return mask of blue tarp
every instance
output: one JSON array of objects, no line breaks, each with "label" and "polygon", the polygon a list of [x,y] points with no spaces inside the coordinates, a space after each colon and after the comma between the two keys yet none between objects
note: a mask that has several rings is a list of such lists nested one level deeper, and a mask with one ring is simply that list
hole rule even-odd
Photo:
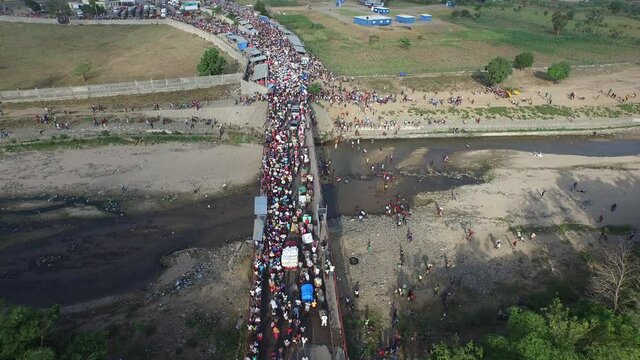
[{"label": "blue tarp", "polygon": [[313,286],[310,284],[305,284],[301,286],[301,300],[304,302],[312,302],[313,300]]}]

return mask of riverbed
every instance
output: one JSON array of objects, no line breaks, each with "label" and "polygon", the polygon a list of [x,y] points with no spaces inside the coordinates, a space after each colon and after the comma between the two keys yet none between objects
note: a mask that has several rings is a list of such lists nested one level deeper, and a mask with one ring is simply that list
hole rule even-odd
[{"label": "riverbed", "polygon": [[[12,302],[36,306],[67,305],[144,289],[164,271],[159,259],[180,249],[193,247],[214,248],[231,241],[243,240],[251,236],[253,198],[258,190],[252,185],[238,189],[231,194],[214,198],[205,198],[180,204],[129,213],[120,200],[97,200],[84,197],[49,197],[1,199],[0,222],[0,297]],[[127,202],[148,202],[147,196],[140,198],[126,198]],[[173,201],[174,197],[165,197],[157,202]]]},{"label": "riverbed", "polygon": [[[162,272],[160,258],[177,250],[193,247],[215,248],[221,244],[245,239],[251,235],[253,197],[258,193],[255,184],[235,189],[224,196],[213,199],[181,195],[181,205],[159,206],[163,201],[172,202],[175,195],[136,195],[123,201],[87,196],[85,191],[82,197],[45,195],[0,199],[0,298],[27,305],[48,306],[55,303],[67,305],[119,294],[146,289]],[[330,217],[353,216],[356,205],[370,213],[382,213],[385,204],[398,195],[412,205],[419,194],[447,191],[466,185],[484,183],[490,166],[461,169],[445,163],[443,157],[471,151],[508,149],[520,151],[602,157],[640,155],[640,142],[630,139],[577,137],[578,138],[514,138],[379,140],[354,145],[342,144],[336,149],[330,143],[322,149],[324,161],[332,160],[331,168],[342,181],[324,180],[323,189]],[[369,170],[371,164],[380,164],[393,155],[393,161],[386,160],[387,171],[393,173],[394,179],[385,191],[384,181]],[[137,204],[138,211],[127,212],[127,204]]]},{"label": "riverbed", "polygon": [[[576,155],[594,157],[614,157],[640,154],[640,142],[634,139],[625,139],[617,137],[573,137],[559,136],[555,137],[464,138],[441,139],[369,140],[363,140],[358,143],[342,142],[336,149],[333,142],[323,146],[323,161],[332,161],[330,168],[335,172],[332,178],[323,180],[323,194],[328,207],[329,217],[354,214],[356,206],[370,214],[378,214],[383,212],[385,204],[397,196],[403,197],[410,205],[419,193],[449,190],[465,185],[482,183],[492,164],[465,169],[448,166],[445,157],[466,152],[481,150],[512,150],[543,154]],[[385,163],[385,171],[393,173],[393,180],[385,191],[380,168],[381,163]],[[371,165],[375,165],[377,170],[371,171]]]}]

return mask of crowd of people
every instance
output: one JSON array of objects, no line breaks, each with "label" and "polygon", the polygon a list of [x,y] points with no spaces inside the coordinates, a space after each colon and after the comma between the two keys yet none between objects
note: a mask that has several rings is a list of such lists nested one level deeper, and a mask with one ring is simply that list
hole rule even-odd
[{"label": "crowd of people", "polygon": [[[245,359],[252,360],[268,356],[272,359],[283,359],[288,349],[292,347],[304,347],[309,342],[312,317],[317,315],[323,326],[327,326],[328,314],[324,300],[324,277],[327,273],[321,251],[327,245],[317,237],[317,221],[313,220],[311,208],[314,178],[310,173],[311,160],[305,141],[310,124],[308,84],[310,78],[329,80],[331,76],[318,61],[311,57],[307,64],[302,65],[302,59],[276,24],[259,18],[250,8],[229,2],[213,2],[225,12],[234,14],[235,18],[249,21],[258,34],[245,33],[234,25],[218,19],[198,19],[178,16],[173,18],[214,34],[230,33],[242,36],[249,41],[249,46],[256,48],[268,57],[269,81],[270,93],[264,98],[268,104],[261,181],[261,193],[267,197],[267,211],[262,239],[256,242],[256,253],[252,264],[253,278],[250,294],[250,310],[248,323],[249,343]],[[298,265],[293,267],[283,263],[283,251],[290,246],[298,247]],[[304,286],[313,286],[313,297],[301,297]],[[312,241],[302,241],[303,237]]]}]

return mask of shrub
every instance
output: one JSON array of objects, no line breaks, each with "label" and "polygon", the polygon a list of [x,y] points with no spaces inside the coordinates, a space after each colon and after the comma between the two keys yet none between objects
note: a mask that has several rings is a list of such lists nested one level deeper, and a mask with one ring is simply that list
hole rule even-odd
[{"label": "shrub", "polygon": [[558,62],[560,63],[555,63],[550,66],[547,71],[548,76],[552,79],[557,82],[562,80],[568,78],[571,70],[570,64],[566,62]]},{"label": "shrub", "polygon": [[211,48],[206,50],[202,56],[200,62],[197,66],[197,71],[200,76],[217,75],[222,73],[223,69],[226,64],[226,60],[220,54],[217,48]]},{"label": "shrub", "polygon": [[403,37],[399,39],[399,44],[401,48],[405,49],[405,50],[410,48],[411,44],[411,40],[410,39],[406,37]]},{"label": "shrub", "polygon": [[512,73],[512,63],[501,57],[497,57],[489,62],[485,69],[487,73],[487,80],[491,86],[502,82]]},{"label": "shrub", "polygon": [[517,55],[514,60],[514,67],[518,69],[522,69],[527,68],[532,66],[534,62],[534,57],[533,53],[529,52],[524,52]]}]

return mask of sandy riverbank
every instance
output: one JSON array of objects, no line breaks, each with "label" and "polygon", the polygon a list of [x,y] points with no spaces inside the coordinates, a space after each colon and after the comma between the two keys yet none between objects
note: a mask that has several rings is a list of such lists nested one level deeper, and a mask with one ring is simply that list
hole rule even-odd
[{"label": "sandy riverbank", "polygon": [[[583,253],[593,254],[605,244],[596,228],[606,225],[612,226],[609,238],[628,236],[627,227],[639,227],[636,209],[640,208],[640,156],[596,157],[545,154],[540,158],[524,152],[498,150],[464,151],[452,155],[446,167],[458,170],[491,169],[486,178],[491,180],[483,184],[462,186],[454,190],[405,195],[413,198],[415,205],[407,225],[398,227],[390,217],[373,216],[360,222],[343,217],[333,223],[333,240],[340,241],[345,257],[358,257],[359,265],[347,265],[343,288],[359,283],[361,294],[356,302],[360,310],[367,308],[382,317],[384,327],[390,326],[390,310],[393,304],[400,309],[401,316],[416,317],[410,314],[424,314],[432,326],[454,331],[470,312],[481,309],[492,319],[498,307],[512,304],[525,294],[544,290],[547,282],[559,279],[573,282],[570,286],[581,287],[586,279]],[[527,240],[510,245],[515,239],[511,227],[527,228],[538,225],[536,239],[528,240],[529,230],[524,230]],[[412,303],[393,293],[398,287],[414,288],[418,298]],[[444,217],[436,216],[436,204],[444,208]],[[413,241],[407,242],[407,230],[412,231]],[[433,264],[433,271],[427,275],[426,264]],[[503,246],[496,250],[494,244],[499,238]],[[466,240],[469,228],[473,231],[471,240]],[[614,202],[618,206],[614,212],[609,209]],[[447,260],[451,260],[452,267],[445,267]],[[406,167],[417,166],[408,160]],[[438,295],[433,295],[436,285],[439,289]],[[577,182],[576,190],[572,192],[573,182]],[[403,265],[399,258],[403,251]],[[604,221],[598,223],[601,214]]]},{"label": "sandy riverbank", "polygon": [[[472,81],[462,81],[462,85],[445,85],[433,90],[421,89],[420,83],[429,84],[429,76],[410,78],[416,87],[403,86],[398,78],[384,78],[382,82],[395,84],[392,90],[377,89],[380,95],[396,94],[398,101],[385,104],[375,104],[365,107],[351,103],[337,105],[322,101],[314,106],[318,116],[319,130],[328,139],[340,136],[355,137],[356,128],[352,127],[347,131],[340,132],[333,124],[336,119],[343,118],[347,123],[368,120],[370,125],[358,128],[358,135],[367,138],[396,138],[464,136],[482,136],[513,135],[537,131],[542,134],[561,133],[576,134],[575,130],[593,130],[603,131],[607,128],[625,129],[640,126],[640,115],[637,111],[625,112],[619,105],[625,104],[630,108],[640,103],[640,90],[637,86],[640,75],[640,67],[631,65],[597,68],[579,69],[567,80],[557,84],[537,78],[534,71],[516,71],[503,88],[519,88],[519,94],[510,98],[500,98],[489,92],[480,84]],[[347,88],[366,89],[368,84],[357,79],[344,84]],[[449,97],[461,97],[461,104],[455,105],[448,103]],[[443,99],[443,104],[434,107],[431,103],[431,99]],[[455,128],[471,133],[451,133]],[[610,88],[617,98],[607,96]],[[404,94],[408,97],[408,101],[402,102]],[[575,99],[569,96],[574,91]],[[462,80],[465,75],[457,75]]]},{"label": "sandy riverbank", "polygon": [[162,193],[175,193],[198,192],[208,194],[219,192],[225,187],[244,185],[255,181],[261,164],[262,146],[255,144],[233,145],[186,144],[172,143],[167,144],[128,146],[113,146],[91,149],[12,153],[5,155],[0,163],[0,196],[4,198],[49,193],[81,195],[88,193],[119,193],[131,191]]}]

